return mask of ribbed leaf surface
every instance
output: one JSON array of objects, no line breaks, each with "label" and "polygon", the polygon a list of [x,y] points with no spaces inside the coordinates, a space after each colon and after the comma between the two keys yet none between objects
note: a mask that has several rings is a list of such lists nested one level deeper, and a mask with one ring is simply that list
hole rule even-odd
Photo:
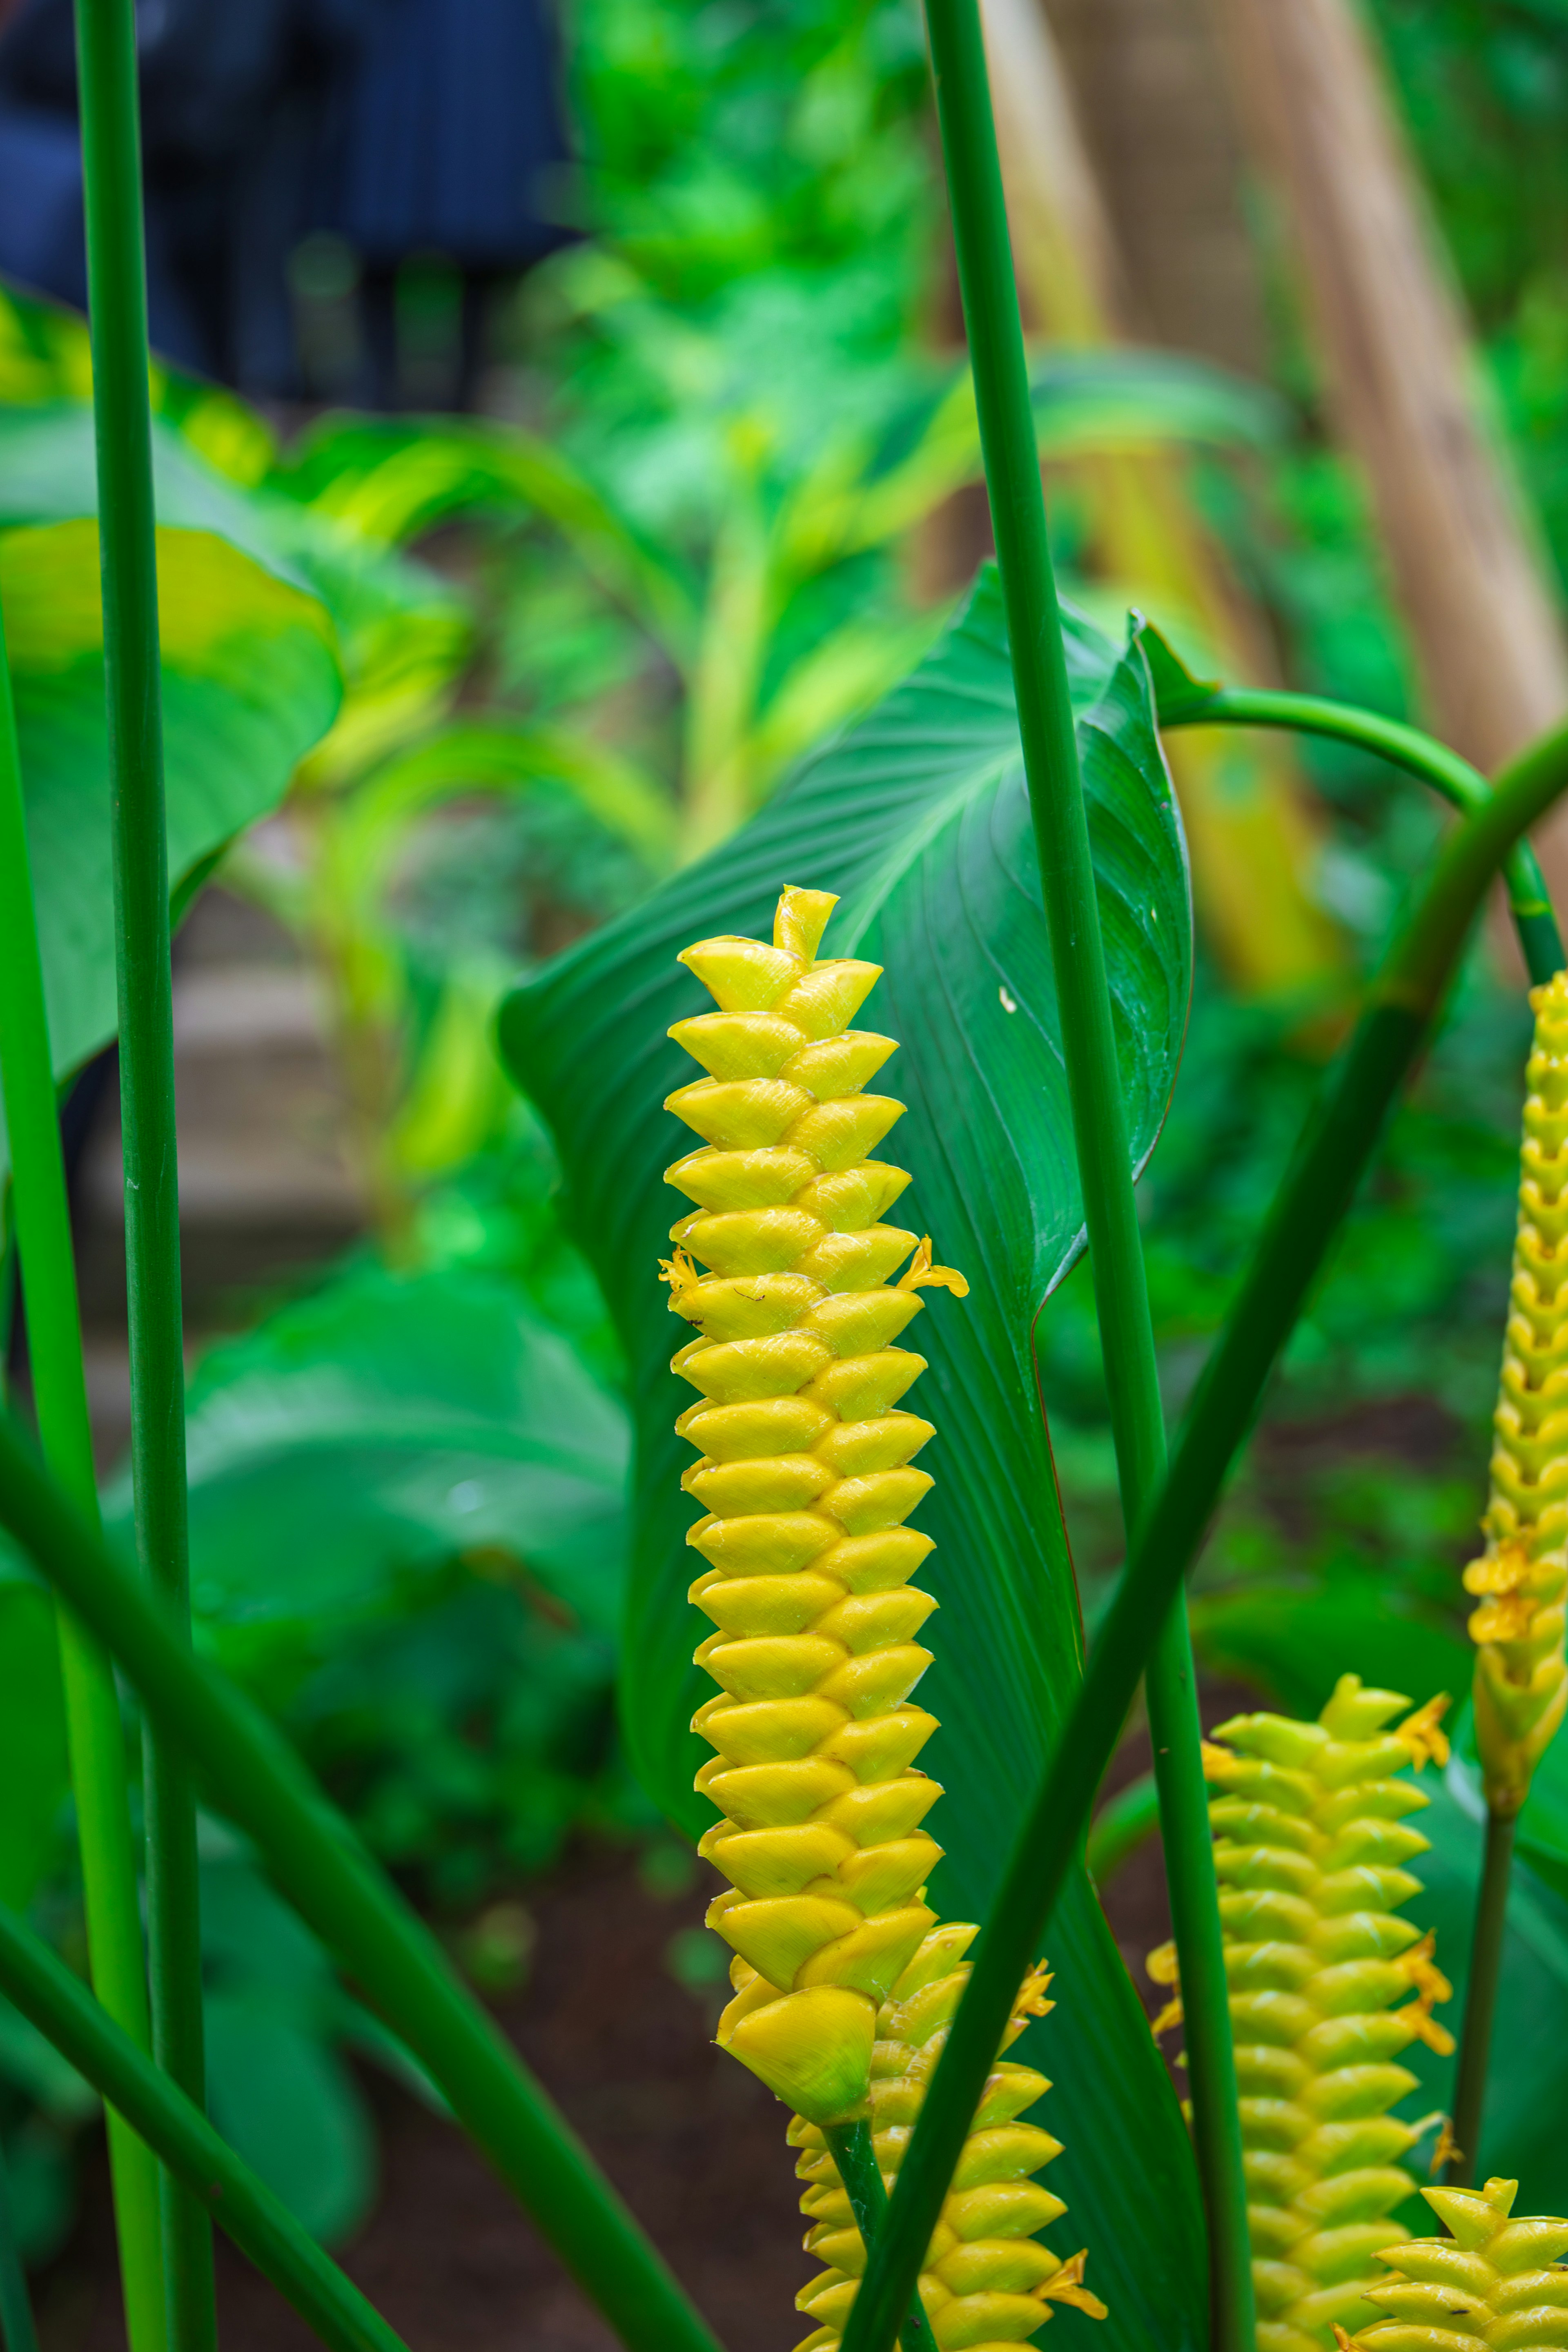
[{"label": "ribbed leaf surface", "polygon": [[[1081,1210],[999,593],[987,572],[964,613],[919,669],[855,730],[815,758],[749,827],[625,919],[549,966],[503,1008],[502,1045],[516,1076],[553,1123],[566,1163],[568,1216],[606,1286],[633,1367],[637,1448],[623,1709],[635,1756],[652,1790],[689,1830],[706,1818],[689,1786],[705,1749],[686,1727],[708,1684],[689,1663],[705,1624],[683,1599],[697,1563],[683,1537],[695,1511],[678,1486],[689,1452],[670,1432],[689,1392],[667,1365],[686,1328],[672,1321],[656,1270],[681,1202],[661,1180],[689,1138],[660,1102],[693,1072],[665,1030],[708,1002],[675,954],[704,934],[767,934],[778,889],[787,882],[841,894],[822,952],[870,957],[887,969],[859,1020],[902,1041],[880,1084],[910,1106],[884,1150],[915,1177],[901,1213],[973,1286],[966,1303],[936,1294],[911,1337],[931,1365],[910,1400],[940,1431],[921,1458],[938,1481],[918,1517],[939,1546],[925,1580],[942,1602],[921,1696],[944,1727],[922,1759],[948,1789],[932,1823],[949,1853],[933,1893],[948,1916],[983,1916],[1020,1812],[1082,1670],[1080,1622],[1032,1365],[1030,1328],[1042,1300],[1081,1248]],[[1033,2036],[1035,2058],[1057,2081],[1047,2119],[1068,2148],[1050,2178],[1071,2209],[1052,2236],[1090,2248],[1090,2276],[1113,2309],[1099,2347],[1176,2347],[1205,2337],[1202,2232],[1185,2133],[1137,2001],[1086,1879],[1077,1875],[1050,1937],[1061,2007]],[[1133,1149],[1140,1163],[1152,1146],[1174,1076],[1189,998],[1191,922],[1184,845],[1154,731],[1143,659],[1078,624],[1068,643]]]}]

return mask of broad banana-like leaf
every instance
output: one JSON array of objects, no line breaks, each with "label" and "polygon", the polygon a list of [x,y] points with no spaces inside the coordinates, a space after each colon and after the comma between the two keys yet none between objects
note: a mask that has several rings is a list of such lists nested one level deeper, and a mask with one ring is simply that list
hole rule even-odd
[{"label": "broad banana-like leaf", "polygon": [[[254,1667],[260,1651],[313,1655],[331,1629],[362,1623],[394,1606],[405,1586],[461,1553],[504,1549],[592,1631],[612,1632],[622,1601],[626,1429],[621,1403],[593,1377],[569,1342],[496,1280],[456,1268],[401,1276],[351,1263],[311,1297],[290,1303],[238,1339],[213,1349],[193,1376],[188,1422],[193,1603],[207,1640],[236,1664]],[[110,1528],[131,1526],[131,1480],[125,1470],[105,1495]]]},{"label": "broad banana-like leaf", "polygon": [[[77,406],[32,411],[0,408],[0,595],[15,689],[54,1065],[64,1076],[110,1038],[116,1023],[108,757],[90,415]],[[273,551],[242,494],[209,474],[160,427],[158,562],[170,881],[175,894],[225,843],[279,803],[301,756],[332,723],[342,688],[331,618],[304,579]]]},{"label": "broad banana-like leaf", "polygon": [[[929,1580],[942,1604],[921,1697],[943,1725],[924,1759],[949,1791],[934,1821],[948,1852],[934,1893],[947,1916],[983,1917],[1024,1807],[1081,1675],[1081,1625],[1031,1359],[1031,1328],[1043,1300],[1082,1247],[1082,1212],[999,589],[987,569],[965,611],[921,666],[861,725],[811,761],[753,823],[641,907],[547,967],[502,1008],[502,1054],[555,1129],[564,1161],[566,1211],[617,1316],[632,1370],[636,1446],[632,1582],[625,1633],[624,1715],[632,1751],[652,1791],[690,1832],[710,1817],[689,1786],[706,1750],[686,1727],[707,1685],[689,1661],[704,1623],[684,1601],[693,1559],[683,1540],[693,1509],[678,1484],[689,1453],[670,1429],[684,1396],[667,1362],[679,1337],[656,1275],[677,1202],[661,1172],[684,1149],[681,1128],[659,1106],[689,1066],[664,1032],[703,1002],[676,952],[704,934],[766,934],[779,887],[789,882],[840,893],[823,952],[869,957],[886,968],[863,1019],[902,1043],[886,1084],[910,1105],[892,1154],[912,1171],[911,1214],[973,1286],[967,1302],[939,1296],[921,1320],[920,1350],[931,1362],[914,1400],[940,1432],[925,1456],[938,1481],[920,1517],[937,1544]],[[1032,2055],[1057,2082],[1048,2121],[1068,2147],[1051,2180],[1069,2204],[1062,2251],[1088,2242],[1092,2277],[1113,2313],[1101,2345],[1175,2347],[1205,2340],[1203,2234],[1186,2135],[1139,2003],[1081,1871],[1058,1910],[1049,1943],[1061,2007],[1038,2031]],[[1191,967],[1191,899],[1179,816],[1159,749],[1142,655],[1073,623],[1068,646],[1132,1150],[1142,1164],[1163,1120],[1185,1025]]]}]

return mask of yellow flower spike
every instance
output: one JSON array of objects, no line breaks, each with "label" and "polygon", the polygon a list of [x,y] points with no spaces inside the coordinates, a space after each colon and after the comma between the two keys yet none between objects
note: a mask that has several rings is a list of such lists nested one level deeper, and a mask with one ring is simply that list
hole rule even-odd
[{"label": "yellow flower spike", "polygon": [[680,958],[708,986],[719,1007],[670,1031],[709,1075],[672,1094],[668,1104],[704,1141],[666,1173],[696,1206],[671,1229],[670,1306],[700,1333],[673,1360],[700,1395],[676,1425],[700,1454],[682,1483],[707,1509],[688,1538],[706,1564],[690,1594],[716,1626],[696,1656],[721,1688],[693,1720],[718,1753],[697,1781],[723,1814],[700,1847],[731,1882],[709,1918],[753,1973],[721,2021],[719,2039],[802,2114],[836,2122],[863,2108],[879,2005],[935,1922],[923,1893],[941,1850],[921,1823],[941,1791],[914,1761],[936,1724],[910,1697],[931,1658],[915,1638],[934,1604],[910,1582],[932,1547],[903,1523],[932,1481],[912,1463],[934,1430],[898,1402],[925,1363],[894,1343],[923,1302],[889,1280],[913,1254],[916,1283],[942,1279],[915,1235],[881,1220],[909,1179],[869,1155],[903,1108],[865,1086],[895,1048],[890,1041],[847,1026],[880,972],[875,964],[815,957],[834,899],[826,892],[784,891],[770,944],[730,936],[696,943]]},{"label": "yellow flower spike", "polygon": [[[1050,2086],[1037,2072],[1003,2058],[990,2074],[921,2272],[920,2297],[941,2352],[1022,2342],[1050,2319],[1052,2304],[1070,2305],[1099,2319],[1107,2309],[1083,2284],[1084,2253],[1064,2262],[1032,2235],[1065,2212],[1063,2202],[1030,2178],[1061,2153],[1060,2143],[1021,2117]],[[931,1933],[880,2011],[868,2100],[874,2150],[890,2192],[970,1972],[963,1956],[979,1930],[950,1924]],[[796,2352],[832,2352],[844,2331],[864,2267],[864,2251],[837,2167],[820,2129],[797,2118],[788,2137],[802,2152],[796,2170],[806,2185],[801,2210],[812,2225],[805,2245],[828,2266],[797,2296],[797,2305],[816,2325]],[[1004,2051],[1046,2009],[1044,1970],[1026,1978],[1003,2041]]]},{"label": "yellow flower spike", "polygon": [[1389,2216],[1416,2186],[1399,2161],[1435,2119],[1410,2125],[1389,2112],[1416,2084],[1397,2058],[1415,2042],[1452,2049],[1431,2011],[1451,1992],[1433,1958],[1433,1943],[1398,1913],[1420,1885],[1406,1866],[1428,1843],[1405,1820],[1429,1802],[1405,1775],[1443,1751],[1436,1701],[1393,1723],[1408,1700],[1344,1675],[1315,1724],[1259,1713],[1222,1725],[1205,1747],[1236,2050],[1262,2352],[1312,2352],[1374,2317],[1375,2259],[1406,2234]]},{"label": "yellow flower spike", "polygon": [[[924,1887],[941,1851],[922,1824],[942,1790],[915,1765],[936,1724],[910,1697],[930,1656],[915,1639],[934,1604],[912,1584],[932,1545],[904,1523],[931,1481],[911,1463],[934,1431],[900,1402],[926,1364],[896,1343],[934,1286],[967,1296],[964,1276],[933,1263],[931,1241],[882,1222],[910,1179],[872,1153],[903,1107],[864,1089],[896,1049],[892,1041],[848,1026],[879,974],[875,964],[816,957],[833,898],[786,888],[770,944],[732,937],[700,941],[679,959],[707,985],[718,1007],[670,1029],[707,1075],[668,1100],[702,1141],[666,1175],[696,1206],[671,1229],[670,1308],[698,1328],[673,1366],[700,1394],[676,1425],[700,1455],[682,1482],[707,1509],[688,1536],[704,1563],[690,1596],[716,1627],[696,1655],[720,1689],[693,1719],[716,1753],[695,1784],[722,1813],[700,1849],[731,1881],[708,1915],[736,1954],[717,2039],[793,2106],[810,2249],[828,2266],[798,2300],[815,2325],[809,2346],[836,2345],[864,2265],[864,2246],[821,2126],[868,2119],[884,2180],[895,2177],[964,1983],[973,1925],[937,1926]],[[1021,2117],[1049,2086],[1034,2070],[1000,2060],[986,2084],[921,2282],[940,2352],[1026,2339],[1048,2320],[1053,2301],[1104,2315],[1082,2282],[1082,2255],[1065,2263],[1031,2234],[1066,2209],[1030,2178],[1060,2147]],[[1043,1968],[1024,1979],[1002,2047],[1050,2008]]]},{"label": "yellow flower spike", "polygon": [[1512,2219],[1517,2181],[1491,2179],[1480,2191],[1427,2189],[1420,2192],[1451,2233],[1447,2237],[1408,2241],[1381,2256],[1391,2274],[1367,2290],[1367,2300],[1381,2315],[1353,2336],[1336,2328],[1340,2352],[1556,2352],[1568,2345],[1568,2271],[1560,2259],[1568,2249],[1568,2221],[1552,2218]]},{"label": "yellow flower spike", "polygon": [[1465,1588],[1481,1602],[1468,1621],[1478,1653],[1473,1691],[1476,1730],[1489,1808],[1500,1818],[1516,1815],[1527,1796],[1533,1771],[1568,1708],[1564,1601],[1568,1594],[1568,972],[1531,992],[1537,1026],[1527,1068],[1519,1212],[1487,1510],[1482,1522],[1487,1551],[1464,1570]]}]

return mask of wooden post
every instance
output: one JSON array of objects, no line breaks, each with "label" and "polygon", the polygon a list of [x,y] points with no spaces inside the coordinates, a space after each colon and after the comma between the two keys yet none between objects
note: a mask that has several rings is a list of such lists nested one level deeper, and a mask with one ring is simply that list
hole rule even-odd
[{"label": "wooden post", "polygon": [[[1545,567],[1502,446],[1491,426],[1464,316],[1367,34],[1351,0],[1215,0],[1245,120],[1285,201],[1310,303],[1334,426],[1363,473],[1436,731],[1489,773],[1568,709],[1568,664]],[[1568,821],[1559,814],[1538,842],[1551,885],[1568,887]]]},{"label": "wooden post", "polygon": [[[1213,946],[1238,985],[1260,993],[1319,989],[1343,969],[1342,941],[1307,891],[1320,830],[1286,740],[1214,735],[1180,738],[1167,745],[1192,846],[1197,906]],[[982,0],[988,63],[1014,247],[1026,317],[1035,330],[1067,346],[1099,347],[1121,339],[1128,307],[1117,245],[1039,0]],[[1106,576],[1237,682],[1271,683],[1268,644],[1187,499],[1178,461],[1156,451],[1076,461],[1073,473],[1089,488],[1098,566]]]}]

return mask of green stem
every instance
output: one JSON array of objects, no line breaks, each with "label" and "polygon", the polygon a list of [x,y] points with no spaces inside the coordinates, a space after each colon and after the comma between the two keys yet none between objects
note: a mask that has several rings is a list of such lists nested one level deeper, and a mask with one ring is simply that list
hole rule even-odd
[{"label": "green stem", "polygon": [[[853,2124],[825,2126],[825,2136],[845,2188],[864,2246],[869,2251],[888,2209],[888,2197],[875,2150],[871,2125],[861,2120]],[[917,2284],[911,2304],[900,2325],[898,2338],[902,2352],[934,2352],[934,2342]]]},{"label": "green stem", "polygon": [[[1162,728],[1210,724],[1254,726],[1308,733],[1354,745],[1421,779],[1458,811],[1472,814],[1490,798],[1490,787],[1480,772],[1447,747],[1414,727],[1322,698],[1269,689],[1225,688],[1196,703],[1184,699],[1159,713]],[[1535,852],[1522,840],[1511,849],[1502,866],[1512,916],[1531,982],[1542,985],[1564,966],[1563,946]]]},{"label": "green stem", "polygon": [[17,2243],[7,2160],[0,2146],[0,2344],[5,2352],[40,2352],[24,2266]]},{"label": "green stem", "polygon": [[[977,0],[926,0],[954,240],[988,492],[1009,631],[1022,751],[1034,821],[1125,1523],[1131,1541],[1165,1469],[1165,1432],[1095,881],[1051,559],[1032,405]],[[1208,2227],[1215,2352],[1254,2352],[1256,2323],[1238,2098],[1193,1658],[1184,1595],[1174,1592],[1149,1662],[1147,1684],[1167,1874],[1184,1991],[1196,2158]]]},{"label": "green stem", "polygon": [[[156,559],[133,0],[76,0],[110,773],[132,1408],[132,1454],[138,1548],[142,1567],[175,1624],[189,1638],[183,1337]],[[205,2081],[195,1795],[184,1758],[150,1725],[144,1738],[147,1903],[153,2043],[157,2061],[198,2106],[205,2105]],[[163,2185],[164,2273],[170,2352],[216,2352],[211,2232],[206,2209],[165,2171]]]},{"label": "green stem", "polygon": [[[22,782],[8,663],[0,623],[0,1074],[11,1152],[14,1212],[23,1281],[35,1411],[45,1458],[84,1514],[96,1523],[98,1506],[68,1199],[32,887]],[[69,1759],[80,1849],[89,1962],[94,1987],[109,2013],[143,2047],[149,2041],[148,2001],[124,1737],[117,1690],[108,1654],[62,1606],[58,1629]],[[164,2335],[157,2169],[146,2147],[111,2109],[108,2132],[124,2306],[132,2352],[163,2352]]]},{"label": "green stem", "polygon": [[1378,978],[1366,1013],[1337,1065],[1277,1193],[1252,1259],[1195,1392],[1159,1494],[1136,1534],[1079,1692],[1018,1832],[966,1989],[902,2162],[892,2200],[844,2335],[842,2352],[887,2352],[940,2210],[1023,1971],[1047,1928],[1152,1644],[1198,1549],[1231,1464],[1257,1412],[1263,1389],[1371,1159],[1391,1104],[1425,1039],[1489,881],[1510,846],[1568,786],[1568,729],[1545,738],[1507,770],[1489,803],[1451,836]]},{"label": "green stem", "polygon": [[1507,1904],[1517,1819],[1488,1811],[1482,1877],[1473,1930],[1451,2126],[1454,2152],[1445,2175],[1449,2185],[1469,2188],[1477,2176],[1487,2078],[1505,1937]]},{"label": "green stem", "polygon": [[158,1601],[119,1566],[98,1534],[45,1475],[14,1426],[0,1417],[0,1520],[109,1648],[167,1739],[177,1740],[199,1769],[213,1802],[260,1848],[275,1883],[433,2075],[462,2125],[534,2219],[547,2241],[633,2352],[717,2352],[716,2340],[564,2120],[457,1974],[440,1946],[398,1895],[277,1730],[215,1669],[195,1655]]},{"label": "green stem", "polygon": [[1085,1854],[1086,1866],[1097,1888],[1102,1892],[1121,1867],[1157,1832],[1160,1824],[1159,1795],[1152,1771],[1142,1775],[1105,1803],[1097,1813],[1089,1830]]},{"label": "green stem", "polygon": [[205,2209],[210,2206],[228,2235],[277,2286],[332,2352],[406,2352],[401,2339],[281,2202],[226,2144],[202,2114],[115,2024],[45,1944],[9,1909],[0,1905],[0,1990],[104,2096],[127,2116]]}]

